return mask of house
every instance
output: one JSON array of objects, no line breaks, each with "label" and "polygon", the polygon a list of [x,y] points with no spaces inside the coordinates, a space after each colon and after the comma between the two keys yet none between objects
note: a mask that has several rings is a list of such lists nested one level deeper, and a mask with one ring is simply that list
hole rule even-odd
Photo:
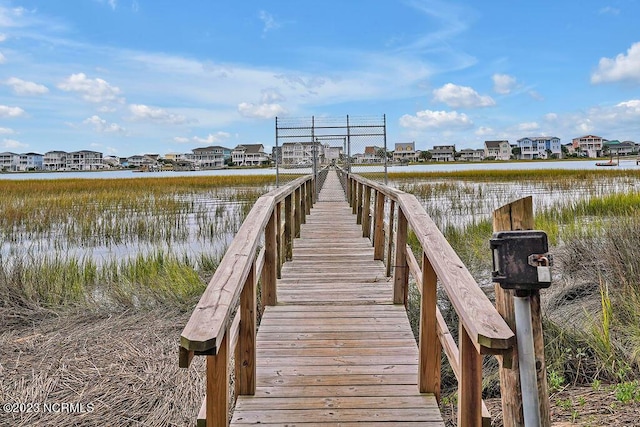
[{"label": "house", "polygon": [[634,154],[638,153],[637,152],[636,144],[631,141],[627,141],[621,142],[617,140],[610,140],[603,143],[603,153],[608,154],[612,156],[624,156]]},{"label": "house", "polygon": [[234,165],[241,166],[258,166],[269,160],[268,157],[264,151],[264,146],[261,144],[243,144],[237,146],[232,152],[232,161]]},{"label": "house", "polygon": [[192,156],[187,157],[194,162],[195,166],[201,169],[211,169],[224,167],[227,161],[231,159],[232,155],[232,150],[221,146],[210,146],[206,147],[198,148],[192,150]]},{"label": "house", "polygon": [[88,150],[79,151],[68,153],[66,157],[66,164],[65,168],[68,170],[79,171],[103,169],[105,166],[102,159],[103,155],[102,153]]},{"label": "house", "polygon": [[459,151],[460,156],[460,160],[465,161],[480,161],[484,160],[485,154],[485,149],[471,149],[467,148],[469,149],[464,149]]},{"label": "house", "polygon": [[67,159],[68,153],[64,151],[59,151],[49,151],[44,154],[43,165],[44,170],[51,171],[58,171],[65,170],[67,166]]},{"label": "house", "polygon": [[409,143],[395,143],[395,149],[393,155],[393,162],[413,162],[417,161],[417,154],[415,148],[415,142],[411,142]]},{"label": "house", "polygon": [[560,139],[556,137],[544,137],[527,137],[517,140],[517,145],[520,150],[519,158],[524,160],[541,159],[546,159],[551,157],[562,158],[562,152]]},{"label": "house", "polygon": [[355,163],[364,164],[379,164],[384,163],[384,148],[375,146],[366,146],[363,154],[355,154]]},{"label": "house", "polygon": [[330,146],[327,144],[324,148],[325,159],[328,163],[335,162],[336,162],[342,158],[343,158],[343,147],[341,146]]},{"label": "house", "polygon": [[281,149],[282,153],[282,164],[287,165],[312,165],[315,157],[319,163],[325,162],[325,146],[317,141],[315,142],[291,142],[283,143]]},{"label": "house", "polygon": [[571,141],[575,150],[580,153],[585,153],[584,155],[587,157],[598,157],[602,156],[603,145],[606,140],[599,136],[591,135],[586,135],[581,137],[575,138]]},{"label": "house", "polygon": [[127,158],[126,162],[129,167],[144,168],[151,170],[154,169],[159,168],[158,158],[153,155],[135,155]]},{"label": "house", "polygon": [[2,152],[0,155],[0,171],[18,171],[19,169],[20,155],[16,153],[10,152]]},{"label": "house", "polygon": [[42,170],[44,169],[44,154],[34,153],[30,153],[26,153],[20,154],[19,163],[18,169],[21,171]]},{"label": "house", "polygon": [[485,159],[505,160],[504,161],[511,159],[511,146],[507,140],[493,140],[489,141],[484,141],[484,155]]},{"label": "house", "polygon": [[455,161],[455,145],[442,145],[440,146],[434,146],[431,152],[432,156],[431,160],[438,162],[451,162]]}]

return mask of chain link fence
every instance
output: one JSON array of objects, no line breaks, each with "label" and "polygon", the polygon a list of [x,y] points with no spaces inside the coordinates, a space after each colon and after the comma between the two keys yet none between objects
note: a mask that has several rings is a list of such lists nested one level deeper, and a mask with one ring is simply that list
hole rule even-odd
[{"label": "chain link fence", "polygon": [[338,168],[364,175],[371,180],[387,183],[387,166],[391,161],[391,152],[387,149],[386,126],[386,116],[346,116],[342,117],[313,116],[304,118],[276,118],[276,142],[273,154],[273,158],[276,164],[276,177],[277,185],[283,184],[305,174],[313,174],[317,176],[318,187],[315,191],[319,191],[328,170]]}]

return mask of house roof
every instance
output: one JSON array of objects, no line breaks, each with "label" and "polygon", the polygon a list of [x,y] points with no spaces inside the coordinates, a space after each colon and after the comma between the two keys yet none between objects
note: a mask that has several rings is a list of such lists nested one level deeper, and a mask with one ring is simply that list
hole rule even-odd
[{"label": "house roof", "polygon": [[262,153],[265,147],[261,144],[241,144],[236,147],[236,150],[241,150],[244,148],[245,153],[251,154],[255,154]]},{"label": "house roof", "polygon": [[377,154],[377,151],[379,148],[375,146],[367,146],[366,148],[365,146],[364,154],[375,155]]},{"label": "house roof", "polygon": [[395,143],[395,149],[398,150],[401,148],[411,147],[411,148],[415,150],[415,142],[410,142],[408,143]]},{"label": "house roof", "polygon": [[485,146],[488,148],[499,148],[501,144],[505,143],[509,143],[508,142],[507,140],[492,140],[488,141],[485,141]]}]

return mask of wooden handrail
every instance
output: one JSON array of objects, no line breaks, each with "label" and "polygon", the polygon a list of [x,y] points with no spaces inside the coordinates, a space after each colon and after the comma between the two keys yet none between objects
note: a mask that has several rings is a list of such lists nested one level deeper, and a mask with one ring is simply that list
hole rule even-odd
[{"label": "wooden handrail", "polygon": [[[235,236],[193,312],[181,335],[180,346],[187,350],[201,353],[216,354],[218,350],[218,344],[222,339],[230,321],[230,317],[238,303],[243,284],[255,259],[258,246],[266,226],[277,203],[301,188],[306,182],[311,180],[311,175],[297,179],[288,185],[272,191],[260,197],[256,202]],[[301,215],[300,209],[296,209],[297,216]],[[297,200],[299,206],[301,200]]]},{"label": "wooden handrail", "polygon": [[[370,216],[370,196],[375,191],[375,203],[373,217],[377,218],[375,226],[378,234],[378,221],[384,217],[385,199],[390,200],[388,215],[389,220],[387,262],[389,276],[392,261],[394,268],[394,304],[407,304],[409,275],[413,276],[420,292],[419,371],[418,385],[421,392],[432,392],[439,398],[440,392],[440,354],[443,349],[458,381],[458,426],[485,426],[490,424],[490,416],[481,398],[482,390],[482,354],[502,355],[503,366],[510,364],[512,348],[515,344],[515,335],[478,285],[456,253],[415,196],[339,169],[345,188],[351,189],[349,199],[359,224],[363,224],[363,236],[369,236]],[[455,343],[436,304],[436,284],[442,286],[459,318],[459,343]],[[422,267],[406,243],[409,228],[414,232],[422,250]],[[395,260],[391,261],[391,247],[395,242]],[[380,239],[379,233],[374,240],[374,247]],[[397,225],[395,235],[393,231],[394,218]]]},{"label": "wooden handrail", "polygon": [[[257,282],[261,278],[263,305],[275,305],[277,301],[276,278],[284,260],[290,253],[292,242],[313,202],[314,181],[312,176],[304,176],[266,194],[257,200],[235,236],[193,312],[180,337],[179,366],[187,368],[195,355],[206,355],[206,395],[198,418],[205,417],[207,425],[216,426],[229,425],[229,360],[235,356],[236,394],[254,395],[256,386],[256,351]],[[280,232],[284,207],[284,234]],[[264,248],[257,250],[264,235]]]}]

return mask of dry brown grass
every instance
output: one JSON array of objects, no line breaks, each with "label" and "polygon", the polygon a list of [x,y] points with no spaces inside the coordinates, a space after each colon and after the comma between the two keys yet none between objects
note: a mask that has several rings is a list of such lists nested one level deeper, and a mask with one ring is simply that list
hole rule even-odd
[{"label": "dry brown grass", "polygon": [[189,314],[168,310],[140,312],[124,312],[116,314],[77,312],[59,315],[39,310],[22,309],[12,316],[6,308],[0,312],[0,380],[0,402],[40,403],[74,403],[93,404],[93,412],[81,413],[54,413],[0,414],[0,425],[13,426],[113,426],[117,425],[178,426],[193,424],[204,395],[204,370],[200,358],[194,359],[194,366],[187,370],[178,368],[177,347],[181,330]]}]

